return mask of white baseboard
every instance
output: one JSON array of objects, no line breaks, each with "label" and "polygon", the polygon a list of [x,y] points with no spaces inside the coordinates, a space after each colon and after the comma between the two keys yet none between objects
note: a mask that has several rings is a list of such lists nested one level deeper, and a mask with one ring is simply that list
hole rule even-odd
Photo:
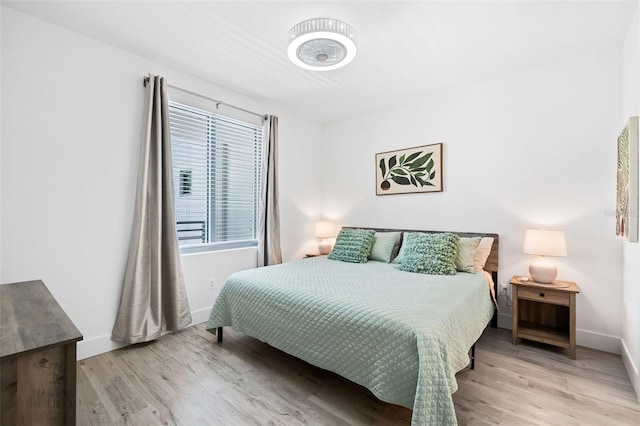
[{"label": "white baseboard", "polygon": [[498,313],[498,328],[502,328],[510,330],[512,330],[512,317],[513,316],[504,314]]},{"label": "white baseboard", "polygon": [[[576,331],[576,339],[577,345],[612,353],[617,354],[621,354],[621,339],[618,337],[612,336],[590,331],[578,329]],[[512,329],[512,316],[510,315],[498,313],[498,327],[510,330]]]},{"label": "white baseboard", "polygon": [[191,325],[196,325],[202,323],[207,322],[212,308],[212,306],[209,306],[209,307],[195,311],[191,311],[192,320]]},{"label": "white baseboard", "polygon": [[[621,347],[623,343],[620,338],[599,333],[578,329],[576,338],[578,345],[617,354],[621,354]],[[105,335],[77,342],[77,359],[80,360],[118,349],[127,345],[109,340],[112,335]],[[196,325],[207,321],[211,308],[210,307],[191,312],[192,322],[190,325]],[[634,385],[637,395],[640,381],[637,368],[627,354],[632,370],[627,369]],[[498,327],[511,330],[512,326],[512,316],[498,313]],[[623,353],[623,360],[625,359],[626,347]],[[634,377],[629,371],[634,371]]]},{"label": "white baseboard", "polygon": [[123,343],[117,342],[111,340],[111,334],[83,340],[77,343],[77,360],[81,360],[104,353],[112,351],[128,345]]},{"label": "white baseboard", "polygon": [[637,399],[640,403],[640,375],[638,369],[629,353],[627,345],[625,343],[624,339],[621,340],[622,352],[622,359],[627,373],[630,379],[632,385],[635,391]]},{"label": "white baseboard", "polygon": [[595,332],[578,329],[576,331],[576,339],[577,345],[583,346],[619,355],[621,354],[621,339],[617,337]]},{"label": "white baseboard", "polygon": [[[127,346],[127,344],[112,341],[110,333],[109,335],[105,335],[83,340],[77,343],[77,360],[81,360],[104,353],[108,352]],[[191,312],[192,320],[190,326],[202,323],[207,321],[212,307],[208,307],[206,308]]]}]

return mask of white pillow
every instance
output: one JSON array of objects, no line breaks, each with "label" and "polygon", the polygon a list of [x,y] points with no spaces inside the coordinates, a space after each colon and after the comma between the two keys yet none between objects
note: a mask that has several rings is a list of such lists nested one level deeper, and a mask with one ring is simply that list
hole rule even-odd
[{"label": "white pillow", "polygon": [[458,271],[465,272],[475,272],[475,255],[479,244],[481,240],[481,237],[471,237],[473,238],[460,237],[459,240],[456,261],[456,267]]},{"label": "white pillow", "polygon": [[477,247],[475,252],[474,261],[474,271],[482,271],[490,254],[492,246],[494,239],[493,237],[483,237]]}]

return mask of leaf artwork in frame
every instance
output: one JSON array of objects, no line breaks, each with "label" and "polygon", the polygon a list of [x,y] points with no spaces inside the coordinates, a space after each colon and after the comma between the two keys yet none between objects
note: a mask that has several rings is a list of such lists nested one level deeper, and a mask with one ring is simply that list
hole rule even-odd
[{"label": "leaf artwork in frame", "polygon": [[639,227],[638,212],[639,207],[638,190],[639,181],[638,152],[638,134],[639,130],[638,117],[631,117],[618,138],[617,145],[617,182],[616,215],[616,235],[627,238],[629,242],[638,242]]},{"label": "leaf artwork in frame", "polygon": [[434,144],[376,154],[376,195],[383,195],[423,192],[443,192],[442,177],[442,143]]}]

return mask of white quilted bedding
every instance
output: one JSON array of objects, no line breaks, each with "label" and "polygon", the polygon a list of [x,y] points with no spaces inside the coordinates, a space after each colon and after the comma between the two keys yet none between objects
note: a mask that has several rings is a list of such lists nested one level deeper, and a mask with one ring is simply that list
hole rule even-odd
[{"label": "white quilted bedding", "polygon": [[371,261],[365,264],[353,264],[317,257],[279,265],[243,271],[232,275],[225,284],[210,314],[207,329],[212,332],[218,327],[229,326],[319,367],[332,371],[368,388],[380,399],[413,409],[412,425],[440,425],[457,424],[451,395],[458,389],[454,374],[469,364],[469,348],[478,339],[495,311],[485,278],[482,274],[459,273],[454,276],[433,276],[400,271],[390,264]]}]

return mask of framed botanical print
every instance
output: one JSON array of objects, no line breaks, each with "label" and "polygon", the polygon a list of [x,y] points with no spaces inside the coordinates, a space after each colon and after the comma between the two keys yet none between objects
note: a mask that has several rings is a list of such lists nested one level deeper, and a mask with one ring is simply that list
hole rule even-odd
[{"label": "framed botanical print", "polygon": [[638,210],[639,206],[638,193],[639,178],[638,161],[638,117],[631,117],[628,123],[619,136],[617,142],[617,188],[616,211],[616,235],[625,237],[631,242],[638,242]]},{"label": "framed botanical print", "polygon": [[427,145],[399,150],[380,153],[376,154],[376,195],[384,195],[429,192],[443,192],[442,163],[442,143]]}]

